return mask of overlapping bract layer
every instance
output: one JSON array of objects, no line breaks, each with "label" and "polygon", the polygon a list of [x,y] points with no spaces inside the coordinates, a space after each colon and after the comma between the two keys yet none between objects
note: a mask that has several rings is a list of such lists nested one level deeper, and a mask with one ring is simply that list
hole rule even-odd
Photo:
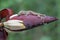
[{"label": "overlapping bract layer", "polygon": [[[44,25],[43,24],[52,22],[57,20],[57,18],[49,16],[47,16],[43,14],[38,13],[31,11],[21,11],[17,14],[14,14],[13,16],[13,10],[9,9],[3,9],[5,10],[1,10],[0,13],[0,23],[3,18],[4,18],[9,21],[10,20],[19,20],[23,21],[24,25],[25,25],[25,29],[15,30],[13,31],[21,31],[26,29],[30,29],[36,27],[40,25]],[[0,28],[0,40],[6,40],[6,39],[8,35],[9,34],[5,31],[9,31],[4,29],[6,27],[3,26],[1,27]],[[12,31],[14,30],[9,30]],[[8,28],[8,27],[7,26],[7,28]],[[12,29],[13,29],[13,28],[12,27]]]},{"label": "overlapping bract layer", "polygon": [[[15,14],[9,17],[9,20],[22,20],[26,28],[26,29],[30,29],[44,24],[47,23],[49,23],[57,20],[57,18],[49,16],[43,15],[45,14],[41,14],[31,11],[21,11],[17,14]],[[22,28],[22,30],[23,30],[23,29]]]},{"label": "overlapping bract layer", "polygon": [[[45,24],[45,23],[50,23],[50,22],[56,21],[58,19],[54,17],[48,16],[47,15],[41,14],[40,13],[37,13],[32,11],[20,11],[18,14],[13,14],[13,13],[11,9],[5,9],[0,12],[2,16],[1,16],[1,18],[7,17],[6,18],[9,21],[9,20],[22,20],[26,28],[26,29],[30,29]],[[12,14],[13,14],[13,15]],[[23,29],[22,30],[23,30]]]}]

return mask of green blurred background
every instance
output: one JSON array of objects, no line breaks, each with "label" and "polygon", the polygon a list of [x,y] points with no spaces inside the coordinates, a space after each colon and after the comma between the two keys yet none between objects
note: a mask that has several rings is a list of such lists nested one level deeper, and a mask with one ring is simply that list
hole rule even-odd
[{"label": "green blurred background", "polygon": [[[21,10],[30,10],[44,14],[51,16],[52,16],[56,17],[60,19],[60,0],[0,0],[0,10],[7,8],[10,8],[14,10],[14,13],[17,13]],[[42,26],[29,30],[18,32],[10,32],[8,36],[7,40],[60,40],[60,21],[58,19],[58,21],[50,23],[51,24],[46,24]]]}]

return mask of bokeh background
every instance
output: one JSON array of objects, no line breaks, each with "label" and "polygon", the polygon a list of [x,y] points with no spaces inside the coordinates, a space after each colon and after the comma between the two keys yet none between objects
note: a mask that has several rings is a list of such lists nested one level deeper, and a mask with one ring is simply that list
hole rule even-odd
[{"label": "bokeh background", "polygon": [[[10,8],[14,10],[14,14],[15,14],[22,10],[30,10],[44,14],[51,16],[58,17],[56,18],[60,19],[60,0],[0,0],[0,10],[7,8]],[[58,19],[58,21],[47,24],[44,25],[33,29],[19,32],[11,32],[7,34],[9,34],[7,40],[60,40],[60,21]]]}]

